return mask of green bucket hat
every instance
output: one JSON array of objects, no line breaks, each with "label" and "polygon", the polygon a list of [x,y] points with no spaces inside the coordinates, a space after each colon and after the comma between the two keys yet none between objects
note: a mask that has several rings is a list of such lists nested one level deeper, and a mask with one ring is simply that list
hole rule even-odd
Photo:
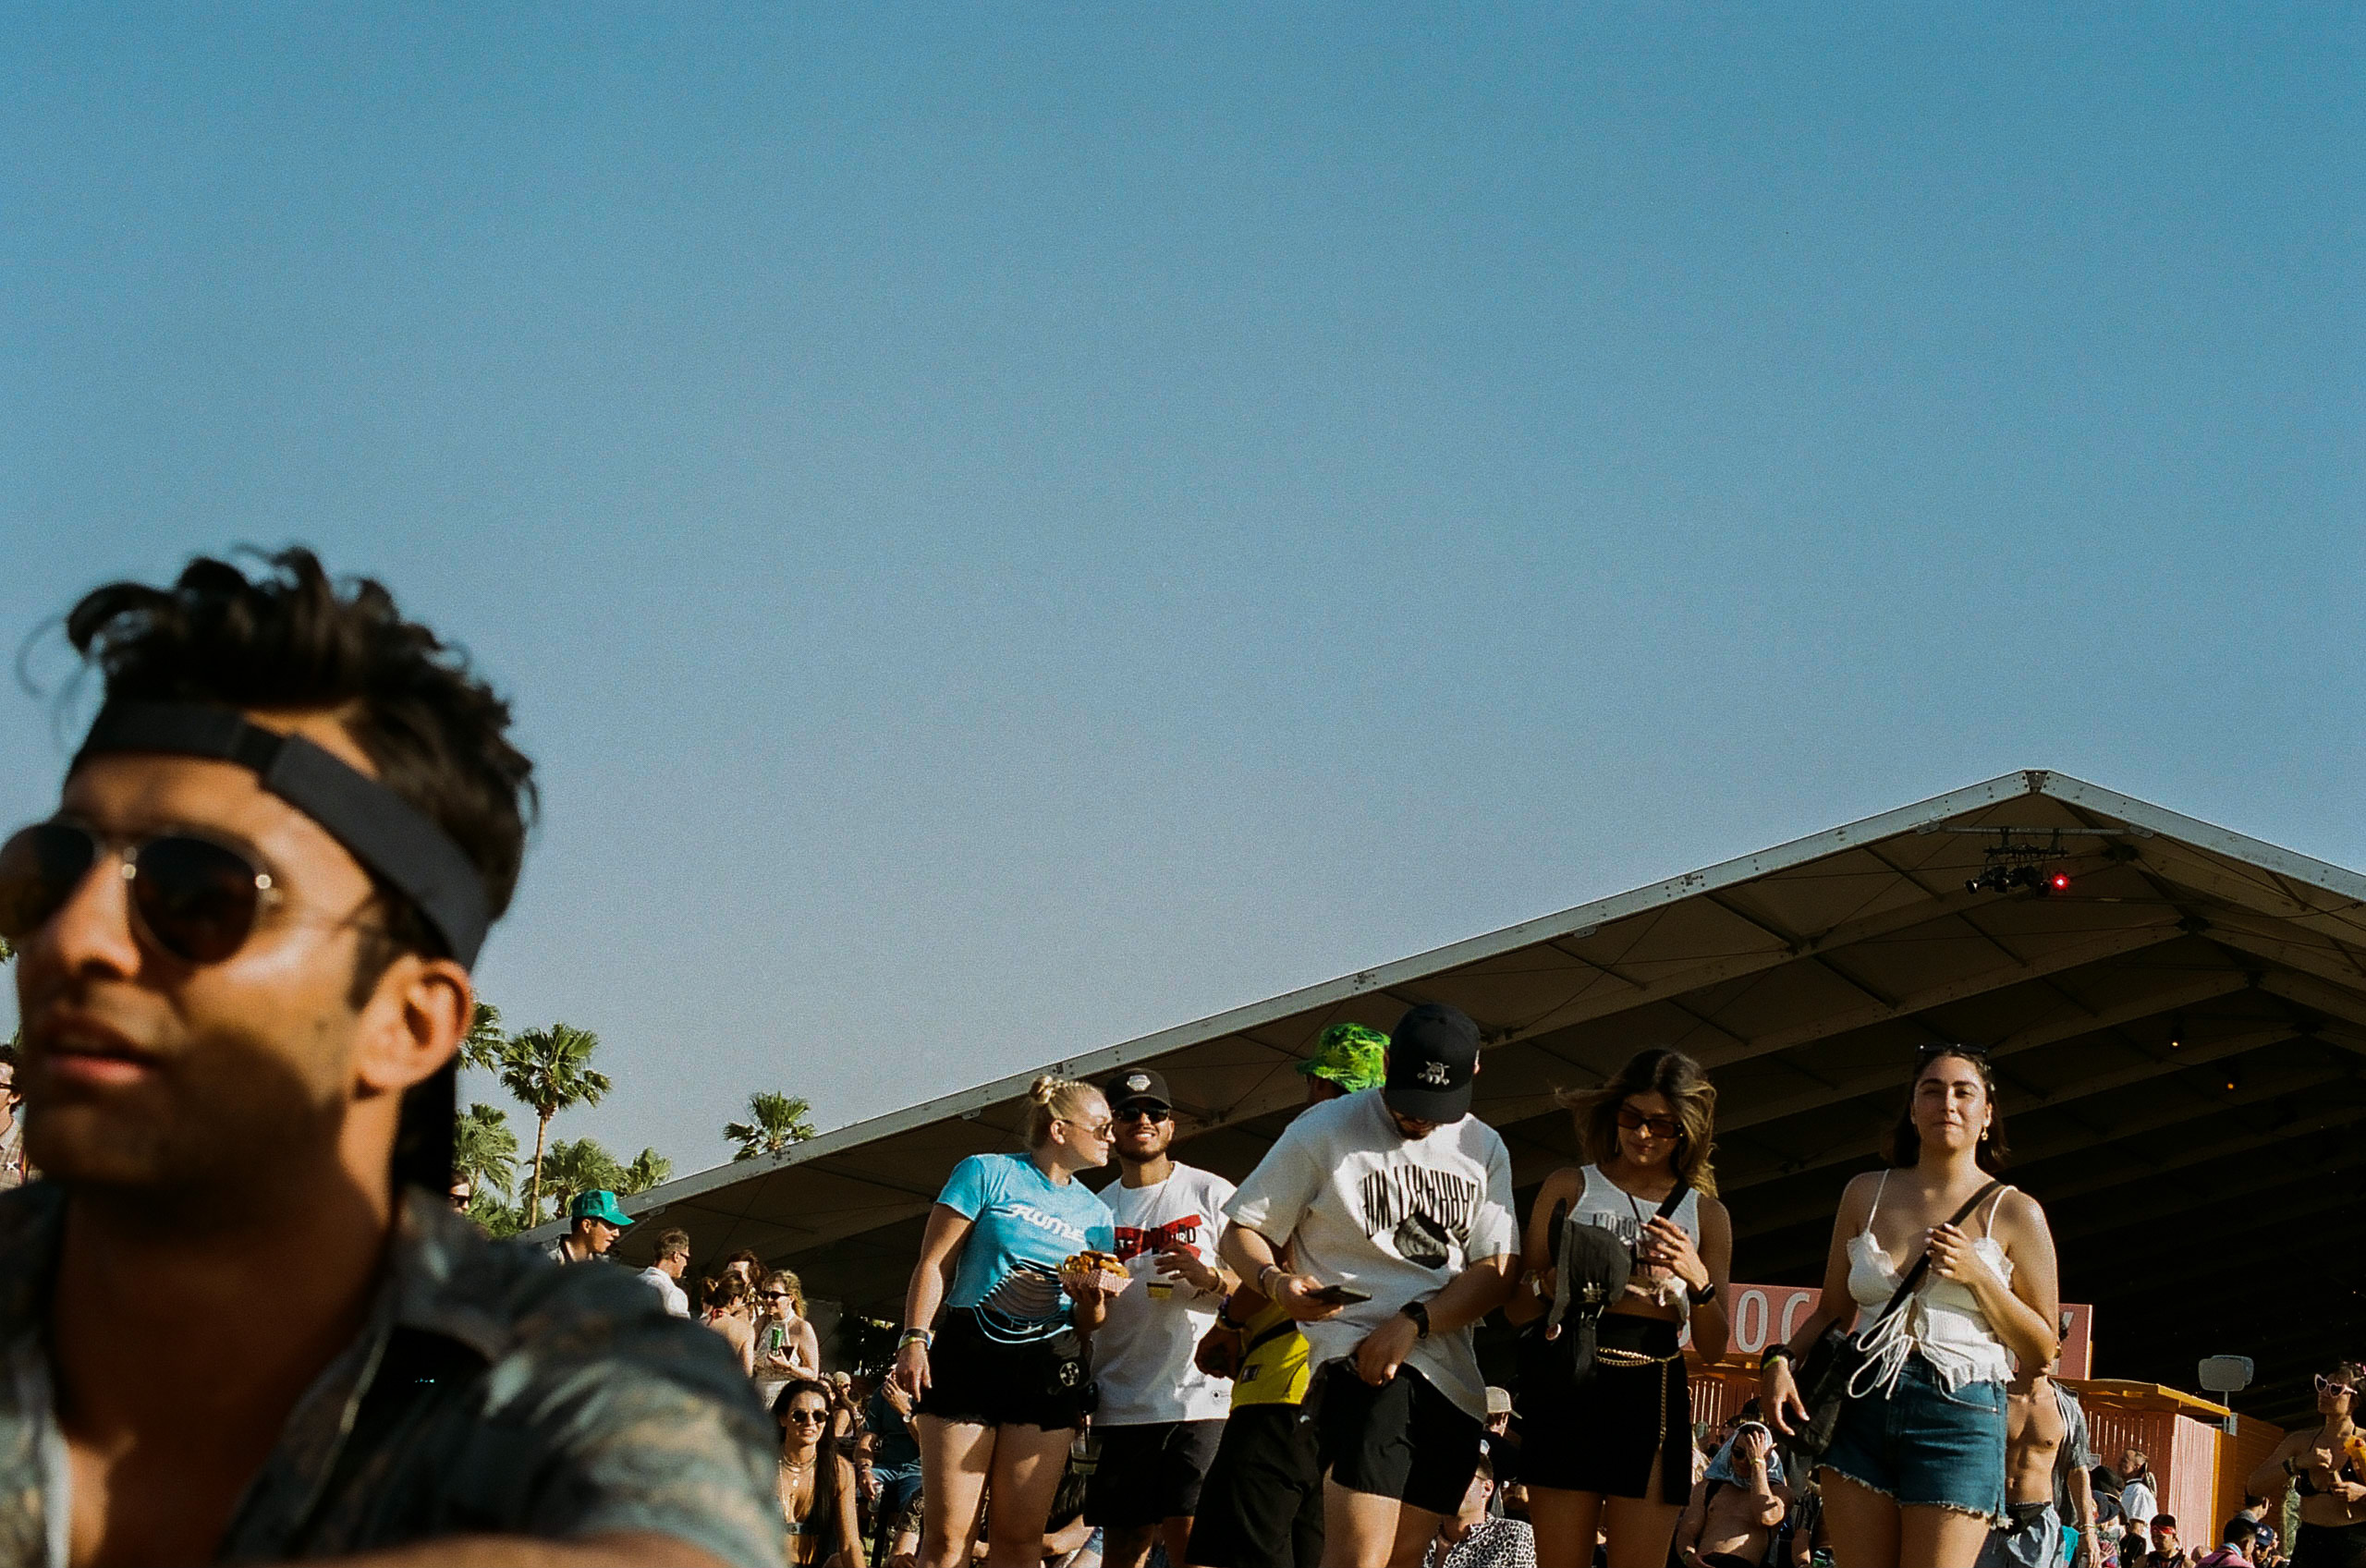
[{"label": "green bucket hat", "polygon": [[1312,1056],[1298,1064],[1299,1075],[1326,1078],[1351,1093],[1381,1085],[1384,1076],[1384,1053],[1390,1042],[1385,1035],[1359,1023],[1338,1023],[1324,1028]]},{"label": "green bucket hat", "polygon": [[593,1189],[576,1195],[569,1206],[570,1219],[595,1219],[620,1228],[628,1227],[634,1222],[622,1211],[613,1192],[605,1189]]}]

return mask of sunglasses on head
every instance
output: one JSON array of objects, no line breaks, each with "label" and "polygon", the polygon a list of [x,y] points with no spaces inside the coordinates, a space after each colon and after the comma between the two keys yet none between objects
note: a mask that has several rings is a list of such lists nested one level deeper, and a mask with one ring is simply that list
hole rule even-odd
[{"label": "sunglasses on head", "polygon": [[[283,896],[270,875],[239,851],[188,833],[172,832],[120,844],[120,860],[135,930],[160,952],[189,964],[214,964],[227,959],[246,942],[262,907]],[[0,937],[19,943],[56,915],[116,844],[76,824],[50,821],[23,828],[0,846]]]},{"label": "sunglasses on head", "polygon": [[1626,1131],[1645,1131],[1654,1138],[1674,1139],[1681,1134],[1681,1124],[1673,1115],[1647,1114],[1622,1105],[1616,1112],[1616,1124]]}]

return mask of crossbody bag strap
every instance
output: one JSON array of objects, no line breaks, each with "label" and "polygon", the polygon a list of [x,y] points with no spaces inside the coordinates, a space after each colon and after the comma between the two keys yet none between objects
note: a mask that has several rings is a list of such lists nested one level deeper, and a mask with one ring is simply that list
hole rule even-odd
[{"label": "crossbody bag strap", "polygon": [[[1915,1290],[1929,1265],[1927,1245],[1925,1251],[1919,1257],[1904,1277],[1882,1314],[1884,1321],[1900,1309]],[[1958,1227],[1986,1199],[2005,1185],[2000,1178],[1993,1178],[1960,1207],[1946,1223]]]}]

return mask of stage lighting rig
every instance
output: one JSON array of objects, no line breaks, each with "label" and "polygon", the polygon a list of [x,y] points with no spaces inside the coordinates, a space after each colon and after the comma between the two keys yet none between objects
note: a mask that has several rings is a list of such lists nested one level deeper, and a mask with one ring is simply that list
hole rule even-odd
[{"label": "stage lighting rig", "polygon": [[2060,863],[2067,857],[2059,829],[2043,834],[2043,840],[2016,838],[2017,829],[1996,829],[1998,843],[1983,850],[1984,869],[1965,883],[1967,893],[2008,893],[2024,890],[2044,897],[2067,893],[2072,886],[2072,877]]}]

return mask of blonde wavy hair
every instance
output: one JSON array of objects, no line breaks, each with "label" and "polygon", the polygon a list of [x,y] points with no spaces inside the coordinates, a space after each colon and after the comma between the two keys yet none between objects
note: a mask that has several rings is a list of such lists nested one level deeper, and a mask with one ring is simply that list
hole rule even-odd
[{"label": "blonde wavy hair", "polygon": [[799,1276],[793,1271],[786,1270],[774,1270],[766,1274],[762,1282],[763,1288],[777,1286],[787,1291],[794,1315],[800,1319],[807,1317],[807,1302]]},{"label": "blonde wavy hair", "polygon": [[1677,1175],[1706,1197],[1718,1192],[1712,1163],[1716,1091],[1695,1059],[1677,1051],[1656,1048],[1639,1052],[1598,1089],[1557,1092],[1555,1100],[1573,1112],[1587,1161],[1596,1164],[1618,1155],[1617,1112],[1628,1098],[1640,1093],[1657,1093],[1673,1106],[1679,1127],[1677,1145],[1670,1162]]},{"label": "blonde wavy hair", "polygon": [[1079,1112],[1100,1093],[1096,1087],[1086,1081],[1044,1073],[1031,1083],[1026,1094],[1027,1107],[1026,1136],[1029,1149],[1041,1148],[1048,1139],[1053,1124],[1076,1117]]}]

